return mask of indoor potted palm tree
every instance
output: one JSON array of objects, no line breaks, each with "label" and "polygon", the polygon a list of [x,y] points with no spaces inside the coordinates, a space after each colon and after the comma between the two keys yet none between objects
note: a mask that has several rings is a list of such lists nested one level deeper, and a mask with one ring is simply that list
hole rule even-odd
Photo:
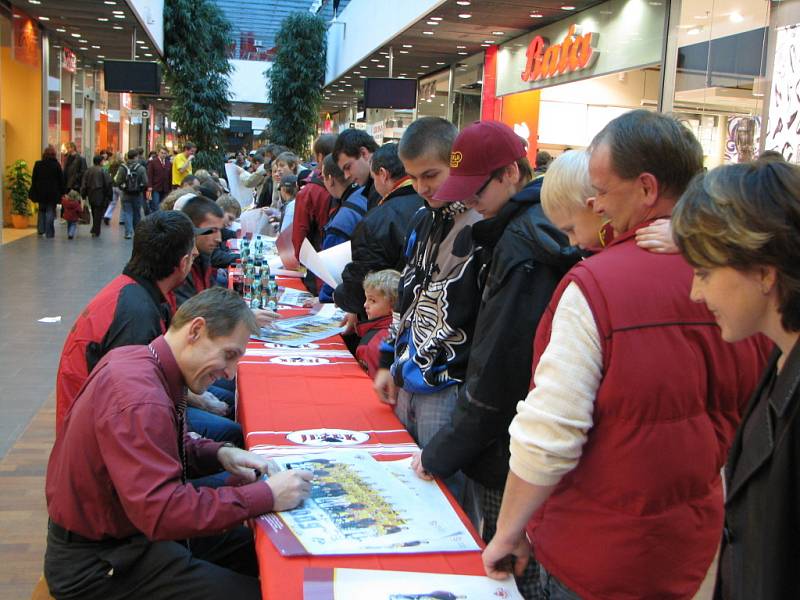
[{"label": "indoor potted palm tree", "polygon": [[31,175],[26,161],[21,159],[16,161],[8,167],[6,175],[6,183],[11,201],[11,217],[14,228],[22,229],[29,226],[28,218],[31,213],[28,197],[28,193],[31,183]]}]

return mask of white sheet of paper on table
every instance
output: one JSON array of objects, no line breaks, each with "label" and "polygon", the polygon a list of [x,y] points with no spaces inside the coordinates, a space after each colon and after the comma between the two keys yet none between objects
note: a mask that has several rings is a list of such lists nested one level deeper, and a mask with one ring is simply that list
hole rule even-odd
[{"label": "white sheet of paper on table", "polygon": [[300,263],[330,286],[336,288],[342,281],[342,272],[347,264],[352,263],[351,245],[349,241],[327,249],[318,253],[306,238],[300,249]]},{"label": "white sheet of paper on table", "polygon": [[253,204],[253,189],[244,187],[240,182],[238,168],[235,164],[227,163],[225,165],[226,178],[228,182],[230,193],[240,204],[244,208],[248,207]]}]

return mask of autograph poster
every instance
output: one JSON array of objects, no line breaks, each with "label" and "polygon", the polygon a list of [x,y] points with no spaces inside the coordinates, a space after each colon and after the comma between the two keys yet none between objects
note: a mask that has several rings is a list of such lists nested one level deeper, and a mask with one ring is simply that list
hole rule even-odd
[{"label": "autograph poster", "polygon": [[343,312],[331,304],[326,304],[315,313],[304,316],[276,320],[268,327],[262,328],[260,335],[254,337],[258,340],[295,347],[311,343],[342,333],[344,329],[340,324],[344,316]]},{"label": "autograph poster", "polygon": [[282,469],[304,469],[314,472],[311,497],[295,510],[262,516],[259,521],[282,555],[323,555],[478,551],[479,547],[444,495],[434,483],[435,490],[429,489],[424,498],[401,482],[386,465],[391,463],[377,461],[365,452],[333,452],[306,456],[279,457],[274,460]]}]

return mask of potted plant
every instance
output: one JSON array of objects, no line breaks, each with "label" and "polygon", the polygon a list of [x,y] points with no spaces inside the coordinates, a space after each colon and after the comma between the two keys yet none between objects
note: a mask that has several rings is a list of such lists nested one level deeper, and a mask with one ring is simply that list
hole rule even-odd
[{"label": "potted plant", "polygon": [[31,175],[26,161],[19,159],[9,166],[6,175],[6,182],[11,200],[11,214],[13,227],[21,229],[27,228],[29,224],[28,218],[31,213],[28,197],[28,193],[31,183]]}]

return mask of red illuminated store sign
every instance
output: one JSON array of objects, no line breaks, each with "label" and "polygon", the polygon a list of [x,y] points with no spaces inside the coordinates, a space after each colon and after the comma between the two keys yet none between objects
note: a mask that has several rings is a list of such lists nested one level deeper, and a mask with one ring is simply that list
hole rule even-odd
[{"label": "red illuminated store sign", "polygon": [[590,32],[582,35],[576,32],[577,27],[573,24],[569,28],[568,32],[561,44],[548,45],[548,40],[538,35],[531,41],[526,53],[527,58],[526,67],[521,76],[523,81],[530,82],[555,77],[559,75],[578,71],[591,67],[600,52],[592,46],[597,40],[597,34]]},{"label": "red illuminated store sign", "polygon": [[63,52],[63,69],[71,73],[75,73],[77,69],[77,59],[75,54],[70,50],[64,47]]}]

